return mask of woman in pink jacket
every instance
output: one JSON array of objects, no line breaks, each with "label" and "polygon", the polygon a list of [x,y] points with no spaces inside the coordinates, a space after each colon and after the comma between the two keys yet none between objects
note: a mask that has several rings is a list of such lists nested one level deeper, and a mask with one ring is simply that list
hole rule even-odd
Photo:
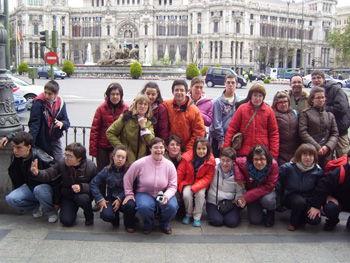
[{"label": "woman in pink jacket", "polygon": [[[259,83],[255,83],[250,89],[248,95],[249,102],[242,105],[238,108],[231,121],[227,130],[225,139],[224,148],[230,147],[233,136],[238,132],[244,133],[242,145],[240,149],[236,149],[238,156],[246,156],[252,147],[260,144],[266,146],[273,158],[277,159],[279,152],[279,135],[278,126],[273,109],[264,102],[264,99],[266,95],[266,89]],[[250,119],[254,113],[256,109],[258,111],[246,131],[244,131]]]},{"label": "woman in pink jacket", "polygon": [[263,210],[266,209],[267,213],[265,224],[266,227],[272,227],[274,224],[274,211],[276,207],[276,195],[275,188],[278,180],[279,168],[276,160],[272,158],[270,152],[262,145],[257,145],[251,149],[247,157],[240,157],[236,159],[236,166],[234,166],[235,179],[242,187],[245,183],[246,191],[237,202],[242,209],[247,204],[248,218],[251,224],[259,224],[263,222]]}]

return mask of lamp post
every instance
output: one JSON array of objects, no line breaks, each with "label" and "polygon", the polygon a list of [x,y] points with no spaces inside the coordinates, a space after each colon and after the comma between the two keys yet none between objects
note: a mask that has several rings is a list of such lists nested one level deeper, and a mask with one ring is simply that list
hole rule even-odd
[{"label": "lamp post", "polygon": [[287,11],[287,40],[286,55],[287,59],[286,64],[286,68],[288,68],[289,60],[289,49],[288,45],[289,39],[289,9],[290,3],[294,3],[296,1],[292,0],[287,0],[287,8],[288,6]]},{"label": "lamp post", "polygon": [[302,17],[301,34],[301,40],[300,57],[300,68],[303,68],[303,45],[304,31],[303,33],[304,29],[304,0],[302,0]]}]

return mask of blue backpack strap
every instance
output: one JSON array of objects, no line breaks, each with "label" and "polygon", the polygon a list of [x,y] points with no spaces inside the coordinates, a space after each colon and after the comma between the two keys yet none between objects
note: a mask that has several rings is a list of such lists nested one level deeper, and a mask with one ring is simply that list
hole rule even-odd
[{"label": "blue backpack strap", "polygon": [[298,113],[294,108],[293,110],[294,111],[297,121],[298,119]]}]

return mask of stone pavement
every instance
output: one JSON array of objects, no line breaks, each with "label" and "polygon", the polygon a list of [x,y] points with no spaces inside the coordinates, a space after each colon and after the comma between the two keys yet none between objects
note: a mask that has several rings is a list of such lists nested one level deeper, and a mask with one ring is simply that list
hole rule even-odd
[{"label": "stone pavement", "polygon": [[46,216],[35,220],[28,211],[22,215],[6,214],[0,214],[0,262],[140,262],[144,263],[173,262],[179,263],[184,262],[228,262],[232,263],[273,262],[293,263],[298,262],[332,262],[350,262],[350,229],[345,228],[346,221],[349,214],[341,213],[341,221],[333,233],[329,233],[322,230],[324,218],[321,225],[315,227],[308,225],[291,233],[286,228],[290,212],[276,213],[276,222],[274,228],[268,228],[250,225],[244,217],[240,225],[236,228],[232,229],[225,227],[213,227],[208,225],[204,216],[201,227],[196,228],[191,225],[184,225],[179,221],[170,222],[173,230],[173,235],[166,235],[161,232],[157,225],[151,235],[143,235],[142,230],[142,223],[138,224],[137,232],[130,234],[125,231],[123,226],[116,228],[100,219],[98,213],[95,214],[95,225],[85,227],[82,212],[78,211],[77,224],[69,228],[62,227],[60,223],[48,224]]}]

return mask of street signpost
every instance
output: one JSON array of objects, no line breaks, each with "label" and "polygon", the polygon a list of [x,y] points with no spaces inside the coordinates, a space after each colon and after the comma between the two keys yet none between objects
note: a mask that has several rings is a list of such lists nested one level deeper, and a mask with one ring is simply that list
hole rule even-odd
[{"label": "street signpost", "polygon": [[50,64],[50,74],[51,78],[49,79],[54,80],[54,78],[53,65],[57,63],[58,61],[58,57],[56,53],[54,52],[48,52],[45,57],[46,62],[49,64]]}]

